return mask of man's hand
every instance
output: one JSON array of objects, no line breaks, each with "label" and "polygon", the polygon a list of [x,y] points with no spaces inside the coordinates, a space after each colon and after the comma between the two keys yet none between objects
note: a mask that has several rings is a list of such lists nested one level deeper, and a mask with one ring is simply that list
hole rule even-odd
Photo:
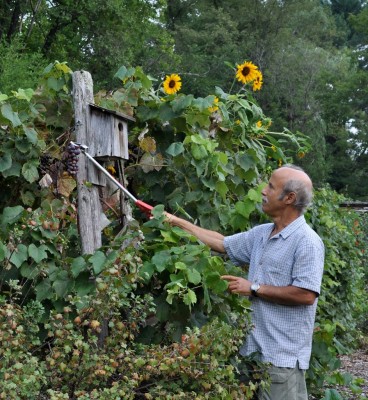
[{"label": "man's hand", "polygon": [[239,294],[247,296],[251,296],[251,288],[250,290],[251,282],[248,280],[240,277],[228,275],[223,275],[220,279],[226,280],[229,284],[228,289],[229,289],[231,293]]},{"label": "man's hand", "polygon": [[[257,296],[264,299],[277,304],[292,306],[305,305],[313,305],[318,294],[309,290],[290,285],[281,287],[262,284],[257,292]],[[228,288],[231,293],[249,296],[251,295],[251,282],[248,280],[240,277],[228,275],[225,275],[220,278],[226,280],[229,284]]]}]

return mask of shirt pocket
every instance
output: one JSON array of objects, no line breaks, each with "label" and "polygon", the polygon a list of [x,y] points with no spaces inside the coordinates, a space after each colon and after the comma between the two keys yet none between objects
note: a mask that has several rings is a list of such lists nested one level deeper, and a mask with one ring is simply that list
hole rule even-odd
[{"label": "shirt pocket", "polygon": [[276,266],[269,266],[266,271],[265,276],[266,280],[265,284],[268,284],[274,286],[288,286],[292,284],[292,280],[291,267],[285,265],[284,267]]}]

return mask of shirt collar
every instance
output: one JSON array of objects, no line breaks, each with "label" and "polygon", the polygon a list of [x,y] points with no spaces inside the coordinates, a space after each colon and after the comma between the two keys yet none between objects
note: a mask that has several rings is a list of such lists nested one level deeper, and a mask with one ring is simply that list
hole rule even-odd
[{"label": "shirt collar", "polygon": [[[285,239],[293,233],[293,232],[306,223],[304,215],[302,215],[288,225],[281,231],[277,234],[270,239],[277,238],[280,236],[284,239]],[[271,229],[269,234],[271,234],[272,230],[274,227],[274,225],[271,225]]]}]

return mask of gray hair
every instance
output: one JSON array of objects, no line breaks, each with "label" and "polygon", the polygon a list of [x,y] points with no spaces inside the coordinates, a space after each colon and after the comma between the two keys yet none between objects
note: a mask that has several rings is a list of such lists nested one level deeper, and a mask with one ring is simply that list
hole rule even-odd
[{"label": "gray hair", "polygon": [[[295,203],[293,205],[300,213],[300,215],[304,214],[307,208],[311,203],[313,198],[313,194],[312,190],[308,187],[304,181],[295,179],[291,179],[286,182],[284,186],[283,190],[279,198],[281,200],[283,197],[292,192],[295,193],[296,199]],[[285,164],[279,168],[289,168],[301,171],[306,172],[301,168],[292,164]]]}]

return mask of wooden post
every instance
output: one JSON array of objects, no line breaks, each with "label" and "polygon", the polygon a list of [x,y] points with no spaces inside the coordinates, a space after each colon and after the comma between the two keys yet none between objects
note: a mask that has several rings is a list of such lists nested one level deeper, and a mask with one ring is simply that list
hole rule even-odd
[{"label": "wooden post", "polygon": [[[86,186],[86,181],[88,181],[88,169],[95,168],[82,154],[79,156],[77,177],[78,201],[78,222],[83,254],[93,254],[97,248],[101,247],[102,242],[101,237],[101,226],[100,222],[102,213],[98,187],[94,185]],[[88,130],[89,124],[89,108],[88,104],[94,102],[93,93],[93,85],[92,78],[89,72],[83,71],[77,71],[73,73],[73,93],[75,118],[76,140],[77,142],[88,146],[89,142],[89,134]]]}]

